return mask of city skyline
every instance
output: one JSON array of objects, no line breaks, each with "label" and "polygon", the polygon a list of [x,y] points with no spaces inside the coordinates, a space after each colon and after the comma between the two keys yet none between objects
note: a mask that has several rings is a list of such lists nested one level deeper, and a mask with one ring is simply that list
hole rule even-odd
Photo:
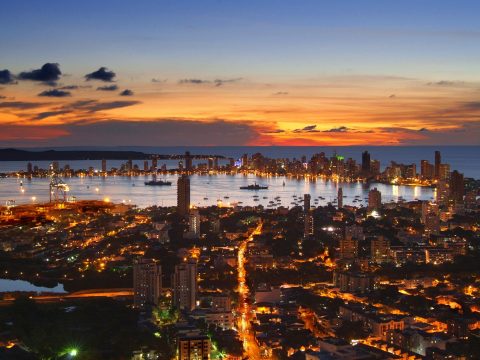
[{"label": "city skyline", "polygon": [[8,15],[2,23],[0,69],[0,146],[27,147],[44,146],[193,145],[438,145],[480,145],[479,107],[480,81],[478,62],[480,27],[475,15],[480,6],[471,0],[450,4],[426,1],[421,4],[409,1],[399,4],[341,1],[334,4],[306,1],[301,5],[271,2],[234,4],[210,1],[199,4],[189,1],[173,4],[147,1],[136,7],[126,2],[69,4],[53,1],[41,5],[33,2],[18,3],[10,1],[3,5]]}]

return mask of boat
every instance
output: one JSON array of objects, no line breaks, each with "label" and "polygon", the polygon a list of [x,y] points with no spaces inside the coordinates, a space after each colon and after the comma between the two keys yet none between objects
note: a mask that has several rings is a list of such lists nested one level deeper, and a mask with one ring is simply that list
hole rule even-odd
[{"label": "boat", "polygon": [[172,182],[160,180],[154,180],[143,183],[147,186],[171,186],[172,184]]},{"label": "boat", "polygon": [[256,183],[245,186],[240,187],[241,190],[259,190],[268,189],[268,186],[262,186]]},{"label": "boat", "polygon": [[229,196],[224,196],[224,199],[229,199]]},{"label": "boat", "polygon": [[268,199],[268,197],[263,197],[263,199]]}]

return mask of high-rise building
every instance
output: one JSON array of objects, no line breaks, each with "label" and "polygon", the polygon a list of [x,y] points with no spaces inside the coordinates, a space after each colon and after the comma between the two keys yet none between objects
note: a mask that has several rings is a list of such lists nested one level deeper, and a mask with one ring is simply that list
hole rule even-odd
[{"label": "high-rise building", "polygon": [[434,176],[434,172],[435,170],[433,165],[428,162],[428,160],[421,160],[421,177],[422,179],[426,179],[428,180],[433,178]]},{"label": "high-rise building", "polygon": [[379,236],[372,239],[371,244],[371,258],[373,262],[380,263],[388,262],[389,260],[390,248],[390,241],[383,236]]},{"label": "high-rise building", "polygon": [[174,279],[173,278],[174,305],[180,310],[184,310],[191,311],[195,309],[197,297],[197,266],[196,262],[192,260],[193,261],[185,262],[175,266]]},{"label": "high-rise building", "polygon": [[134,307],[140,308],[149,305],[157,305],[162,287],[162,275],[161,266],[155,259],[140,258],[135,260],[134,259],[133,270],[133,279],[134,301]]},{"label": "high-rise building", "polygon": [[212,157],[211,157],[209,158],[208,159],[208,170],[213,170],[214,168],[214,161]]},{"label": "high-rise building", "polygon": [[306,213],[310,211],[311,205],[311,195],[309,194],[304,194],[304,212]]},{"label": "high-rise building", "polygon": [[455,170],[451,173],[450,182],[450,198],[456,202],[461,202],[463,201],[463,197],[465,193],[464,176],[456,170]]},{"label": "high-rise building", "polygon": [[178,360],[210,360],[210,351],[211,347],[210,338],[204,334],[199,336],[192,336],[180,337],[177,342],[178,346]]},{"label": "high-rise building", "polygon": [[314,221],[313,216],[311,211],[309,211],[304,214],[304,236],[305,238],[310,236],[314,234]]},{"label": "high-rise building", "polygon": [[104,173],[108,172],[107,171],[107,164],[106,159],[102,159],[101,164],[103,174]]},{"label": "high-rise building", "polygon": [[348,237],[339,240],[340,248],[339,256],[341,260],[347,259],[351,260],[357,258],[358,254],[358,241],[356,238]]},{"label": "high-rise building", "polygon": [[144,160],[144,170],[146,173],[149,169],[149,167],[148,160]]},{"label": "high-rise building", "polygon": [[369,191],[368,200],[368,210],[376,210],[380,209],[382,204],[381,199],[381,192],[376,189],[378,188],[375,188]]},{"label": "high-rise building", "polygon": [[378,175],[380,172],[380,161],[378,160],[371,160],[370,167],[370,171],[372,175]]},{"label": "high-rise building", "polygon": [[425,220],[425,234],[427,237],[432,234],[439,234],[440,230],[440,220],[438,215],[432,212],[431,212],[426,215]]},{"label": "high-rise building", "polygon": [[33,172],[32,169],[33,171],[32,163],[30,162],[28,162],[27,167],[27,173],[31,174]]},{"label": "high-rise building", "polygon": [[192,208],[194,209],[190,209],[189,216],[189,229],[190,233],[196,237],[200,237],[200,224],[201,222],[199,210],[198,208]]},{"label": "high-rise building", "polygon": [[185,153],[185,169],[187,173],[190,173],[192,171],[193,167],[192,163],[192,159],[191,155],[189,151],[188,151],[186,152]]},{"label": "high-rise building", "polygon": [[449,185],[446,181],[442,180],[439,180],[436,187],[436,201],[438,205],[444,206],[448,205],[448,201],[450,196],[450,192]]},{"label": "high-rise building", "polygon": [[344,208],[343,207],[343,189],[341,186],[338,190],[337,201],[338,209]]},{"label": "high-rise building", "polygon": [[450,175],[450,165],[448,164],[440,164],[439,167],[439,173],[437,179],[440,181],[449,181]]},{"label": "high-rise building", "polygon": [[188,176],[184,174],[179,177],[177,183],[177,211],[181,216],[185,216],[188,214],[190,207],[190,180]]},{"label": "high-rise building", "polygon": [[365,174],[369,174],[371,169],[371,160],[370,155],[368,151],[364,151],[362,154],[362,172]]},{"label": "high-rise building", "polygon": [[434,171],[434,175],[436,179],[439,179],[440,175],[441,154],[440,152],[441,151],[435,151],[435,160]]}]

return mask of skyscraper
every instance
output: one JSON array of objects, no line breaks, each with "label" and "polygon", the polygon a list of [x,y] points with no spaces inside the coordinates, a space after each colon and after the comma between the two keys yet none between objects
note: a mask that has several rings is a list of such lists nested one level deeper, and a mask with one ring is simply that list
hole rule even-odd
[{"label": "skyscraper", "polygon": [[173,278],[174,294],[174,305],[180,310],[192,311],[196,307],[197,291],[197,265],[195,261],[189,261],[175,266],[174,279]]},{"label": "skyscraper", "polygon": [[440,175],[441,154],[440,152],[441,151],[435,151],[435,157],[434,174],[435,178],[438,179]]},{"label": "skyscraper", "polygon": [[381,208],[381,192],[376,189],[378,188],[375,188],[369,191],[368,202],[368,210],[377,210]]},{"label": "skyscraper", "polygon": [[341,209],[343,206],[343,189],[340,187],[338,190],[337,201],[338,209]]},{"label": "skyscraper", "polygon": [[177,211],[181,216],[185,216],[188,214],[190,206],[190,180],[188,176],[184,174],[179,177],[177,183]]},{"label": "skyscraper", "polygon": [[134,299],[134,306],[138,308],[144,307],[144,306],[149,304],[157,306],[162,286],[162,282],[161,275],[162,277],[161,265],[154,259],[141,258],[134,260],[133,268],[133,277]]},{"label": "skyscraper", "polygon": [[465,193],[464,176],[456,170],[455,170],[451,173],[450,182],[450,193],[451,199],[455,201],[456,202],[461,202],[463,201],[463,197]]},{"label": "skyscraper", "polygon": [[194,236],[198,238],[200,235],[200,222],[201,224],[199,209],[195,208],[194,208],[190,210],[189,215],[189,230]]},{"label": "skyscraper", "polygon": [[364,151],[362,154],[362,173],[366,174],[370,174],[371,164],[370,165],[371,160],[370,155],[368,151]]},{"label": "skyscraper", "polygon": [[309,194],[304,194],[304,211],[305,213],[309,212],[311,205],[311,195]]},{"label": "skyscraper", "polygon": [[101,164],[102,168],[102,172],[105,173],[107,172],[107,164],[106,159],[102,159]]},{"label": "skyscraper", "polygon": [[210,360],[210,351],[211,345],[209,336],[204,335],[200,335],[198,336],[188,336],[180,337],[177,342],[178,344],[178,360]]}]

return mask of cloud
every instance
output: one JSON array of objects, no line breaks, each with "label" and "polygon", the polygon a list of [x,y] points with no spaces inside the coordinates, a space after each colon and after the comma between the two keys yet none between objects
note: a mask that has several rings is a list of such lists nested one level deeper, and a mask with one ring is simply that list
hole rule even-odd
[{"label": "cloud", "polygon": [[129,89],[127,89],[123,90],[121,93],[120,91],[120,96],[133,96],[134,94],[134,92],[133,91]]},{"label": "cloud", "polygon": [[286,92],[284,92],[280,91],[273,94],[274,95],[287,95],[290,93]]},{"label": "cloud", "polygon": [[167,79],[160,79],[152,78],[151,81],[153,83],[163,83],[167,82]]},{"label": "cloud", "polygon": [[303,127],[305,128],[297,129],[293,130],[293,133],[307,133],[314,132],[318,132],[320,131],[316,129],[317,125],[311,125],[307,126]]},{"label": "cloud", "polygon": [[58,88],[58,89],[63,90],[74,90],[86,88],[90,88],[91,86],[86,85],[88,86],[72,85],[67,85],[59,87]]},{"label": "cloud", "polygon": [[427,132],[430,130],[427,128],[423,127],[418,130],[420,132]]},{"label": "cloud", "polygon": [[66,114],[70,113],[71,112],[67,110],[59,110],[55,111],[48,111],[39,113],[31,120],[42,120],[49,117]]},{"label": "cloud", "polygon": [[268,130],[263,132],[265,134],[272,134],[285,133],[285,130],[281,129],[276,129],[272,130]]},{"label": "cloud", "polygon": [[475,101],[471,102],[467,102],[463,103],[462,107],[467,110],[477,111],[480,110],[480,101]]},{"label": "cloud", "polygon": [[26,102],[16,101],[12,101],[14,102],[0,102],[0,108],[12,109],[23,110],[33,109],[44,106],[45,105],[44,103]]},{"label": "cloud", "polygon": [[0,70],[0,84],[11,84],[15,83],[14,77],[12,73],[9,70],[5,69],[4,70]]},{"label": "cloud", "polygon": [[463,85],[466,83],[462,81],[441,80],[436,82],[431,82],[427,83],[427,85],[432,86],[454,86]]},{"label": "cloud", "polygon": [[97,87],[97,89],[95,90],[102,91],[114,91],[118,90],[118,86],[116,85],[106,85],[108,86],[103,86]]},{"label": "cloud", "polygon": [[233,83],[238,82],[242,80],[242,78],[233,78],[231,79],[215,79],[214,82],[215,86],[222,86],[224,84],[229,83]]},{"label": "cloud", "polygon": [[107,82],[112,82],[116,76],[116,75],[113,71],[109,71],[106,67],[100,67],[98,70],[91,73],[85,75],[85,79],[88,81],[93,80],[97,80]]},{"label": "cloud", "polygon": [[64,146],[80,145],[87,146],[131,146],[141,144],[147,146],[155,146],[160,143],[166,146],[186,145],[193,146],[199,146],[203,145],[214,146],[246,145],[260,138],[262,129],[257,127],[256,123],[245,121],[230,122],[221,119],[209,120],[168,119],[144,120],[124,120],[110,119],[97,122],[83,122],[60,125],[45,125],[41,127],[43,132],[55,134],[47,138],[33,136],[39,127],[33,125],[29,126],[13,125],[8,127],[0,136],[0,146],[7,146]]},{"label": "cloud", "polygon": [[392,94],[388,97],[391,99],[396,98],[396,95],[394,94]]},{"label": "cloud", "polygon": [[325,130],[322,132],[329,133],[343,133],[347,132],[352,129],[345,126],[341,126],[339,127],[333,128],[326,130]]},{"label": "cloud", "polygon": [[51,85],[55,85],[60,78],[61,74],[60,67],[58,63],[46,63],[39,69],[28,71],[21,72],[17,77],[21,80],[26,80],[42,82]]},{"label": "cloud", "polygon": [[0,94],[0,99],[5,99],[8,97],[1,95]]},{"label": "cloud", "polygon": [[85,112],[92,113],[100,111],[104,111],[109,110],[131,106],[142,103],[139,101],[120,101],[100,102],[96,100],[81,100],[65,105],[58,110],[65,110]]},{"label": "cloud", "polygon": [[71,93],[68,91],[61,90],[57,89],[53,89],[51,90],[46,90],[38,94],[38,96],[47,97],[66,97],[71,96]]},{"label": "cloud", "polygon": [[195,85],[203,84],[207,84],[211,82],[207,80],[197,79],[182,79],[177,82],[180,84],[197,84]]}]

